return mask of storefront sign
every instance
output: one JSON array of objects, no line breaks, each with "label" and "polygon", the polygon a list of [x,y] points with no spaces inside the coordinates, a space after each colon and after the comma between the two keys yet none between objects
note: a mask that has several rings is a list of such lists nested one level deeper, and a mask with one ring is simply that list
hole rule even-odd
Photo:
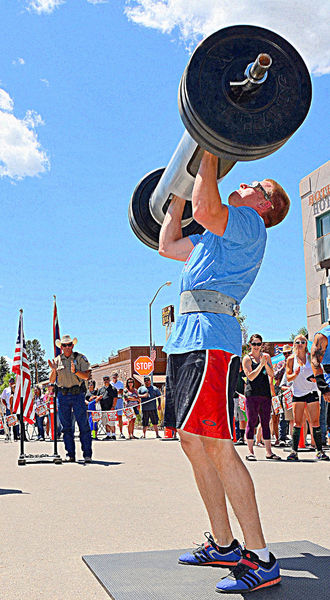
[{"label": "storefront sign", "polygon": [[316,215],[325,211],[325,210],[330,209],[330,185],[327,185],[313,193],[308,197],[308,204],[313,207],[313,214]]}]

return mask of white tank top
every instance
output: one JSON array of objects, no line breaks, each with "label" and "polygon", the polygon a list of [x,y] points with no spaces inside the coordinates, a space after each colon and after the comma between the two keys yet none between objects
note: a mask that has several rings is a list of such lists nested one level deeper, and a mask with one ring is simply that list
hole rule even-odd
[{"label": "white tank top", "polygon": [[312,368],[307,356],[305,365],[299,365],[296,356],[294,356],[293,369],[294,373],[298,367],[300,367],[300,371],[297,377],[293,381],[292,389],[293,395],[297,397],[301,397],[317,390],[317,386],[315,382],[311,382],[306,379],[313,374]]}]

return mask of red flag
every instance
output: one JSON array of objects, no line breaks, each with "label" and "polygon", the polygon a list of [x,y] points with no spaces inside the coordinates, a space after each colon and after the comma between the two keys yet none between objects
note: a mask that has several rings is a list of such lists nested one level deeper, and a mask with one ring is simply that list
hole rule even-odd
[{"label": "red flag", "polygon": [[12,370],[17,375],[13,404],[13,412],[17,413],[19,409],[21,395],[23,398],[23,415],[24,421],[33,424],[34,420],[34,406],[31,388],[31,379],[29,366],[27,358],[23,327],[23,312],[21,309],[19,320],[18,333]]},{"label": "red flag", "polygon": [[56,296],[54,296],[54,302],[53,323],[53,337],[54,353],[54,357],[58,356],[61,352],[61,349],[57,347],[55,343],[57,339],[60,339],[60,335],[58,319],[57,310],[56,300]]}]

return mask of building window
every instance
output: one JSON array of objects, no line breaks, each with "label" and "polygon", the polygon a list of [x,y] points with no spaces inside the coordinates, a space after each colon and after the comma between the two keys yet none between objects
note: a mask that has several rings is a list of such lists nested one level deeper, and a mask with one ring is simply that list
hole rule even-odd
[{"label": "building window", "polygon": [[325,284],[320,285],[320,293],[321,313],[321,323],[327,322],[329,318],[328,316],[327,295],[327,288]]},{"label": "building window", "polygon": [[324,236],[329,233],[330,233],[330,211],[329,211],[316,218],[317,235],[317,239]]}]

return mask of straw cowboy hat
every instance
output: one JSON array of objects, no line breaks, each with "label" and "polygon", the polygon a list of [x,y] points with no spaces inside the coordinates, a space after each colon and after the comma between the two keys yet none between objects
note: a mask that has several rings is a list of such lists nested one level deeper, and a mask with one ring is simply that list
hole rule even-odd
[{"label": "straw cowboy hat", "polygon": [[71,339],[70,335],[65,335],[59,340],[58,338],[55,342],[55,345],[59,348],[61,348],[62,344],[71,344],[71,342],[74,346],[77,342],[78,341],[76,337],[72,339]]}]

